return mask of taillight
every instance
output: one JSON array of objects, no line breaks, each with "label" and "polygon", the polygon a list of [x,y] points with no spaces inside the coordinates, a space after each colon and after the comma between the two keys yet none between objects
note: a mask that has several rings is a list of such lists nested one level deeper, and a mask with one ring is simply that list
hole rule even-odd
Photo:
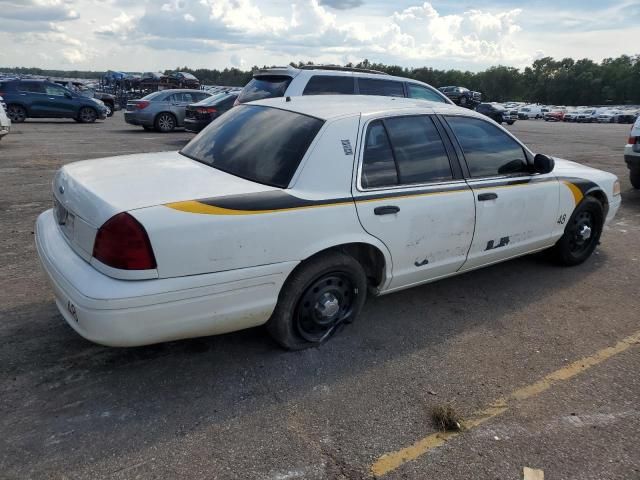
[{"label": "taillight", "polygon": [[630,136],[627,143],[632,145],[636,143],[639,137],[631,136]]},{"label": "taillight", "polygon": [[157,268],[156,262],[148,236],[143,226],[133,217],[127,213],[121,213],[112,217],[99,228],[96,237],[93,250],[93,257],[109,267],[126,270],[144,270]]},{"label": "taillight", "polygon": [[144,100],[142,101],[138,101],[135,106],[137,108],[135,109],[140,109],[140,110],[145,108],[151,103],[148,101],[144,101]]},{"label": "taillight", "polygon": [[212,113],[216,113],[217,111],[217,109],[213,107],[199,107],[195,110],[199,113],[203,114]]}]

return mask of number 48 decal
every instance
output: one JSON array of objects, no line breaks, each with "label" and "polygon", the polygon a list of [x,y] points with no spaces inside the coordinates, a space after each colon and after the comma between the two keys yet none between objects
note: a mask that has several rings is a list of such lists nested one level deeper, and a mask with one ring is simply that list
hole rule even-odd
[{"label": "number 48 decal", "polygon": [[562,225],[563,224],[565,223],[566,219],[566,214],[562,214],[558,219],[557,223]]}]

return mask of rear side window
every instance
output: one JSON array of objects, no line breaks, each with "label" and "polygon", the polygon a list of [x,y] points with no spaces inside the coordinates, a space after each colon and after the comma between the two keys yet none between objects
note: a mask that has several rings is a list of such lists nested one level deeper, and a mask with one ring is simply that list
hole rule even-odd
[{"label": "rear side window", "polygon": [[282,97],[290,83],[292,78],[288,76],[283,76],[274,75],[270,76],[262,76],[253,78],[243,89],[239,96],[239,102],[244,103],[257,100],[269,98]]},{"label": "rear side window", "polygon": [[528,167],[526,157],[522,146],[499,128],[481,119],[465,117],[447,117],[447,121],[454,133],[463,151],[470,173],[472,177],[480,177],[528,173]]},{"label": "rear side window", "polygon": [[64,96],[67,91],[66,89],[60,86],[56,85],[49,84],[45,84],[45,90],[47,95],[54,96],[60,96],[60,97]]},{"label": "rear side window", "polygon": [[353,77],[345,76],[313,75],[309,80],[303,92],[303,95],[316,95],[339,94],[355,94],[355,80]]},{"label": "rear side window", "polygon": [[432,119],[427,116],[408,116],[374,121],[368,127],[365,145],[361,183],[364,188],[368,188],[425,183],[452,179],[452,173],[445,147]]},{"label": "rear side window", "polygon": [[365,188],[373,188],[397,185],[398,181],[397,169],[388,137],[382,121],[374,121],[369,125],[367,133],[363,161],[363,167],[361,184]]},{"label": "rear side window", "polygon": [[21,81],[18,86],[18,90],[23,92],[38,93],[45,93],[44,84],[41,82],[37,82]]},{"label": "rear side window", "polygon": [[366,78],[359,78],[358,81],[359,93],[362,95],[373,95],[397,97],[404,97],[403,83],[397,81]]},{"label": "rear side window", "polygon": [[439,94],[432,90],[422,86],[416,84],[408,83],[408,87],[409,95],[412,98],[427,100],[444,103],[450,103]]},{"label": "rear side window", "polygon": [[416,116],[412,117],[401,117],[384,120],[389,135],[400,175],[400,183],[404,184],[423,183],[452,179],[452,173],[448,157],[442,140],[431,118],[424,116]]},{"label": "rear side window", "polygon": [[299,164],[324,122],[316,118],[280,109],[250,105],[246,105],[233,108],[220,117],[182,149],[181,153],[188,157],[234,175],[256,182],[282,188],[287,187]]}]

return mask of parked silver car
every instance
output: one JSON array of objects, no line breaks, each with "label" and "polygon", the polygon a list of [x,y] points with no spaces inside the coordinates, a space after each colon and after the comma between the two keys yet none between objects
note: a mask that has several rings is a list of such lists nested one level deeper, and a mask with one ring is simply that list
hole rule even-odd
[{"label": "parked silver car", "polygon": [[210,93],[201,90],[181,89],[171,89],[152,93],[138,100],[128,101],[124,115],[127,123],[134,125],[141,126],[146,130],[155,130],[161,132],[171,132],[177,127],[183,127],[186,107],[190,104],[196,103],[210,96]]},{"label": "parked silver car", "polygon": [[10,132],[11,125],[11,121],[6,113],[6,106],[4,102],[2,97],[0,97],[0,139],[1,139]]}]

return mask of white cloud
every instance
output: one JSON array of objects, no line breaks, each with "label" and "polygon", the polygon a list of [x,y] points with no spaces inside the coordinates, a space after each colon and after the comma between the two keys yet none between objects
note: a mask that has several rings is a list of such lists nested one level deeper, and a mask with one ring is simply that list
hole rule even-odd
[{"label": "white cloud", "polygon": [[110,23],[96,29],[95,31],[96,35],[117,37],[121,39],[126,39],[128,35],[135,27],[135,18],[122,11],[117,17],[115,17]]}]

